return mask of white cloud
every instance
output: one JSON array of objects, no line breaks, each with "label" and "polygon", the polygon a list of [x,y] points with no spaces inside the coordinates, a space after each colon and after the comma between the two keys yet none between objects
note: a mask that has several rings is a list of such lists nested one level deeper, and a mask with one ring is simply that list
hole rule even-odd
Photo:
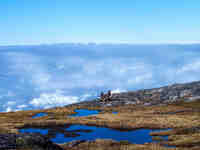
[{"label": "white cloud", "polygon": [[8,101],[7,104],[7,106],[11,106],[16,104],[16,102],[14,101]]},{"label": "white cloud", "polygon": [[18,105],[17,107],[18,109],[22,109],[28,107],[27,105],[23,104],[22,105]]},{"label": "white cloud", "polygon": [[192,72],[200,72],[200,61],[194,61],[194,62],[187,64],[186,64],[177,71],[177,73]]},{"label": "white cloud", "polygon": [[[122,92],[122,89],[131,90],[146,88],[156,87],[173,83],[194,81],[200,79],[200,57],[199,52],[193,50],[194,48],[199,46],[186,46],[183,51],[179,46],[136,46],[136,47],[128,45],[123,47],[119,45],[97,45],[92,47],[88,47],[85,45],[77,45],[70,49],[71,46],[65,48],[63,45],[62,49],[58,49],[52,45],[47,48],[43,49],[43,46],[34,47],[21,48],[21,47],[8,51],[0,52],[0,62],[1,71],[6,75],[6,79],[0,80],[1,87],[0,92],[0,110],[15,110],[25,108],[24,105],[28,105],[26,108],[31,108],[30,106],[37,108],[44,108],[53,107],[59,105],[61,106],[80,101],[87,100],[91,97],[94,97],[94,92],[104,91],[110,89],[114,89],[113,92]],[[7,101],[16,101],[16,104]],[[87,93],[82,95],[81,93]]]},{"label": "white cloud", "polygon": [[[46,65],[45,59],[44,61],[38,56],[30,54],[22,53],[9,53],[12,59],[14,71],[16,73],[20,73],[21,83],[27,82],[31,82],[31,86],[35,91],[39,92],[44,93],[48,91],[52,91],[66,89],[70,90],[76,88],[89,88],[93,87],[102,88],[104,87],[115,88],[122,86],[126,86],[131,83],[139,83],[143,80],[147,80],[147,75],[144,76],[140,74],[146,74],[150,71],[151,67],[150,65],[138,60],[134,57],[126,58],[117,58],[93,59],[86,59],[79,57],[72,56],[60,59],[53,60],[55,69]],[[50,61],[54,57],[49,57]],[[128,83],[124,82],[127,78]],[[59,69],[56,72],[55,68]]]},{"label": "white cloud", "polygon": [[88,100],[89,97],[94,96],[91,94],[85,94],[80,97],[80,101]]},{"label": "white cloud", "polygon": [[126,92],[126,90],[116,89],[114,90],[112,90],[111,93],[114,94],[119,93]]},{"label": "white cloud", "polygon": [[11,107],[7,107],[6,112],[12,112],[13,111]]},{"label": "white cloud", "polygon": [[22,83],[26,82],[36,87],[36,89],[44,90],[48,88],[49,88],[49,83],[51,79],[51,75],[43,63],[41,58],[30,53],[16,52],[8,52],[7,55],[8,58],[9,56],[9,60],[11,63],[10,69],[12,72],[12,76],[14,76],[19,77],[19,81]]},{"label": "white cloud", "polygon": [[144,74],[138,75],[132,79],[128,79],[128,84],[140,84],[146,82],[148,82],[148,80],[152,80],[153,76],[152,77],[152,73],[148,73]]},{"label": "white cloud", "polygon": [[58,93],[58,91],[55,93],[44,93],[40,94],[40,97],[39,98],[35,98],[31,100],[29,104],[33,105],[35,107],[44,107],[46,108],[58,106],[62,106],[78,102],[79,98],[80,97],[72,96],[66,96],[62,94],[63,93],[59,91]]}]

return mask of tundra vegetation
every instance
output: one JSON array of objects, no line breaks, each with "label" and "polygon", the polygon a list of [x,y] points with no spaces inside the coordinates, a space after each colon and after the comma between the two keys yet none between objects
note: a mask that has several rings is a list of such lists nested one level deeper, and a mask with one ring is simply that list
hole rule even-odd
[{"label": "tundra vegetation", "polygon": [[[49,145],[48,148],[53,147],[58,149],[87,150],[107,150],[111,149],[122,150],[165,150],[170,148],[165,146],[173,146],[169,149],[182,150],[200,150],[200,98],[199,94],[200,88],[200,81],[187,84],[177,84],[156,89],[142,90],[111,95],[109,91],[108,95],[101,94],[102,100],[96,100],[74,104],[63,107],[59,107],[43,110],[35,110],[12,112],[4,113],[0,113],[0,139],[3,135],[15,137],[18,144],[18,149],[28,150],[41,149],[48,149],[44,147],[46,141]],[[94,141],[76,141],[59,145],[57,145],[38,135],[34,138],[29,135],[21,135],[19,130],[23,128],[42,128],[53,129],[54,133],[61,127],[65,127],[69,125],[76,125],[76,124],[80,125],[99,126],[121,130],[148,129],[172,129],[166,131],[149,133],[153,136],[153,139],[159,141],[158,143],[146,143],[142,145],[130,143],[126,141],[117,142],[112,140],[97,139]],[[81,117],[71,117],[72,114],[76,114],[76,109],[100,110],[100,114]],[[39,113],[44,113],[48,115],[35,118],[32,117]],[[161,136],[168,136],[168,141],[162,140]],[[36,143],[40,145],[40,147],[36,146],[30,147]],[[50,138],[51,134],[46,136]]]},{"label": "tundra vegetation", "polygon": [[[70,148],[75,150],[78,149],[88,150],[93,149],[102,150],[106,149],[127,150],[132,150],[136,149],[140,150],[149,150],[153,149],[164,150],[169,148],[162,146],[164,145],[177,146],[173,149],[181,150],[188,149],[200,149],[200,101],[198,100],[193,102],[177,102],[172,104],[168,104],[159,106],[151,106],[135,105],[111,106],[99,107],[101,106],[73,105],[43,110],[39,110],[23,111],[4,113],[0,113],[0,133],[3,134],[8,133],[12,133],[19,134],[19,129],[24,128],[30,127],[43,128],[53,128],[61,126],[65,126],[67,124],[76,124],[85,125],[102,126],[110,128],[118,129],[123,130],[128,130],[144,128],[155,129],[163,129],[172,128],[172,130],[161,132],[150,133],[156,139],[160,136],[167,135],[169,136],[168,141],[163,141],[161,140],[159,144],[155,144],[149,143],[142,145],[132,144],[124,141],[118,142],[110,140],[106,140],[86,141],[76,145]],[[101,110],[100,114],[84,117],[79,117],[77,120],[77,117],[68,117],[73,114],[74,114],[76,109]],[[43,112],[49,114],[43,117],[31,118],[36,114]],[[63,149],[69,149],[70,143],[62,144]],[[118,112],[117,114],[113,114],[112,111]]]}]

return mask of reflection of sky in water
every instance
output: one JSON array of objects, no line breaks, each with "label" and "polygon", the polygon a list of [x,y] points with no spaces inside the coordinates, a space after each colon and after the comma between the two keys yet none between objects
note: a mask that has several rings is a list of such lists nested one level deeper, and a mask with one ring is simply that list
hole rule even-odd
[{"label": "reflection of sky in water", "polygon": [[20,129],[20,132],[23,133],[39,133],[43,135],[47,135],[48,133],[48,129],[39,129],[33,128],[29,128],[27,129]]},{"label": "reflection of sky in water", "polygon": [[65,105],[97,97],[101,91],[114,90],[131,90],[156,87],[173,83],[200,80],[200,53],[199,51],[200,45],[111,45],[107,44],[101,45],[62,44],[60,45],[22,46],[0,47],[0,66],[1,70],[0,75],[0,111],[6,111],[26,109],[33,109],[46,108]]},{"label": "reflection of sky in water", "polygon": [[35,119],[33,118],[43,117],[49,115],[46,113],[38,113],[31,118]]},{"label": "reflection of sky in water", "polygon": [[75,110],[76,114],[71,115],[71,117],[80,117],[94,115],[96,115],[100,112],[97,110],[93,110],[81,109],[77,109]]},{"label": "reflection of sky in water", "polygon": [[[155,131],[159,131],[161,130],[142,129],[140,129],[132,131],[120,131],[102,127],[98,127],[81,125],[73,125],[66,129],[66,131],[72,131],[81,129],[88,130],[92,130],[92,132],[79,132],[77,133],[81,135],[80,136],[74,137],[65,137],[64,134],[58,133],[57,132],[56,137],[52,138],[51,140],[56,143],[62,143],[69,142],[75,140],[87,140],[104,139],[112,139],[117,141],[126,140],[132,143],[141,144],[143,144],[147,142],[152,142],[152,138],[149,134],[150,132]],[[40,133],[44,135],[48,133],[48,130],[46,129],[35,129],[32,128],[28,129],[21,129],[20,132],[33,132]],[[165,138],[166,141],[167,139],[167,137],[163,137]]]},{"label": "reflection of sky in water", "polygon": [[114,114],[118,114],[118,112],[111,112]]}]

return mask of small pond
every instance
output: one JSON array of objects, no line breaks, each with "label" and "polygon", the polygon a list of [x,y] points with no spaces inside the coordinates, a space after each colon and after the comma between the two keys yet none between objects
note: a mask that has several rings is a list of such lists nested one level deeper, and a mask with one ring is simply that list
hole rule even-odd
[{"label": "small pond", "polygon": [[[150,132],[156,131],[160,131],[161,130],[141,129],[130,131],[121,131],[107,128],[103,127],[90,126],[82,125],[72,125],[70,126],[69,126],[60,130],[55,130],[54,128],[54,136],[51,137],[51,140],[56,143],[62,143],[69,142],[75,140],[87,140],[104,139],[112,139],[117,141],[126,140],[132,143],[139,144],[143,144],[147,142],[155,142],[152,140],[152,136],[149,135]],[[40,133],[44,135],[49,135],[52,129],[43,129],[29,128],[27,129],[21,129],[20,132],[23,133]],[[164,138],[166,141],[168,137],[166,136]]]},{"label": "small pond", "polygon": [[[77,109],[75,110],[76,114],[73,114],[69,116],[72,117],[84,117],[92,115],[96,115],[100,113],[100,111],[99,110],[95,110],[81,109]],[[118,114],[119,113],[115,111],[111,112],[114,114]]]},{"label": "small pond", "polygon": [[36,114],[32,117],[33,119],[46,116],[49,114],[45,113],[41,112],[42,113],[38,113]]},{"label": "small pond", "polygon": [[114,114],[118,114],[118,112],[114,111],[115,112],[111,112]]},{"label": "small pond", "polygon": [[71,115],[70,117],[85,117],[86,116],[95,115],[99,114],[100,111],[96,110],[92,110],[82,109],[77,109],[75,110],[76,114]]}]

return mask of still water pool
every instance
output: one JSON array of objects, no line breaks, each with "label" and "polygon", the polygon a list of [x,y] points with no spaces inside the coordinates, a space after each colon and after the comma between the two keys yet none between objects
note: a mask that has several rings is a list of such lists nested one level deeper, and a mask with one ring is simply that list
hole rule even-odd
[{"label": "still water pool", "polygon": [[45,113],[41,112],[43,113],[38,113],[32,117],[33,119],[46,116],[49,114]]},{"label": "still water pool", "polygon": [[95,115],[99,114],[100,111],[96,110],[92,110],[82,109],[77,109],[75,110],[76,114],[71,115],[70,117],[85,117],[86,116]]},{"label": "still water pool", "polygon": [[[103,127],[90,126],[82,125],[72,125],[67,128],[64,128],[64,132],[66,132],[65,134],[61,132],[59,132],[55,133],[55,136],[51,138],[52,141],[56,143],[62,143],[69,142],[75,140],[86,140],[105,139],[112,139],[117,141],[126,140],[132,143],[139,144],[143,144],[147,142],[155,142],[152,140],[152,136],[149,135],[150,132],[157,131],[161,131],[159,130],[145,129],[141,129],[130,131],[121,131]],[[21,129],[20,132],[23,133],[40,133],[44,135],[47,135],[50,129],[40,129],[32,128],[29,128],[25,129]],[[74,137],[66,136],[67,134],[66,135],[67,132],[72,133],[74,132],[78,135]],[[164,137],[165,140],[167,140],[167,137]]]}]

